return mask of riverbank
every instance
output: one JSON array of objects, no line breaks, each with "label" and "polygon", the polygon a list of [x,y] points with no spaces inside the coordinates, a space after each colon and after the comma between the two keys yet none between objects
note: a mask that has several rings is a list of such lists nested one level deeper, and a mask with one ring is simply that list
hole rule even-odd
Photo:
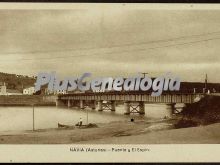
[{"label": "riverbank", "polygon": [[80,144],[220,144],[220,123],[210,124],[212,125],[203,126],[186,128],[178,129],[164,130],[153,132],[137,135],[120,137],[116,138],[115,137],[102,139],[98,140],[92,140],[88,141],[80,142]]},{"label": "riverbank", "polygon": [[206,125],[214,123],[220,122],[220,96],[215,94],[214,95],[210,94],[211,95],[207,95],[200,100],[200,101],[190,104],[183,108],[183,109],[181,112],[182,119],[174,126],[177,128],[191,127],[193,126]]},{"label": "riverbank", "polygon": [[76,127],[73,129],[48,129],[32,131],[17,132],[12,134],[3,133],[0,137],[0,143],[3,144],[69,144],[73,143],[84,144],[181,144],[192,144],[196,143],[203,144],[209,143],[208,144],[220,143],[220,123],[205,126],[186,128],[178,129],[174,129],[173,125],[177,120],[166,120],[148,121],[148,122],[139,120],[141,121],[129,122],[114,122],[103,124],[98,124],[98,128],[85,128],[85,129]]},{"label": "riverbank", "polygon": [[0,96],[0,106],[29,106],[34,104],[36,106],[55,106],[55,101],[50,100],[46,99],[44,99],[44,96],[38,95],[9,95],[7,96]]}]

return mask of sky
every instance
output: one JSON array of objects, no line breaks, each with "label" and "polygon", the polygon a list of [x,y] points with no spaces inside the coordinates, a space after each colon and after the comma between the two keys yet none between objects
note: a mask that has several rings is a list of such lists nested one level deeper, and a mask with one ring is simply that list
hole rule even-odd
[{"label": "sky", "polygon": [[40,72],[47,72],[56,71],[58,77],[70,77],[79,76],[86,72],[92,73],[94,77],[114,77],[119,76],[126,77],[130,77],[142,72],[146,72],[151,76],[158,76],[170,72],[180,77],[181,81],[198,81],[203,82],[207,72],[209,82],[220,82],[220,76],[218,76],[220,69],[220,11],[214,10],[151,10],[137,9],[133,10],[105,9],[100,8],[95,10],[91,9],[55,10],[0,10],[0,72],[28,75],[36,75]]}]

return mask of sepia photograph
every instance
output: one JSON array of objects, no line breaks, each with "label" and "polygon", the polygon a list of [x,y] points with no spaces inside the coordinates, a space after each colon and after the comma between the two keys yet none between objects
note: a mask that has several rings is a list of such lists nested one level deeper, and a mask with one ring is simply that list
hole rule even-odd
[{"label": "sepia photograph", "polygon": [[[6,9],[0,9],[0,111],[0,145],[60,144],[95,145],[106,144],[110,145],[121,144],[125,145],[144,144],[220,144],[220,58],[219,54],[220,48],[220,9],[197,9],[191,5],[188,9],[176,8],[169,9],[145,8],[146,4],[139,6],[124,4],[110,4],[94,6],[90,4],[85,7],[46,9]],[[134,148],[135,151],[144,152],[142,148]],[[70,151],[84,150],[72,147]]]}]

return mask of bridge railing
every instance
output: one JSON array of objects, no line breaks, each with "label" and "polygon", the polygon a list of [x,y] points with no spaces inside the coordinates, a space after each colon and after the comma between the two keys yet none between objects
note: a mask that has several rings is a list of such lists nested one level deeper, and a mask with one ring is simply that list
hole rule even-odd
[{"label": "bridge railing", "polygon": [[[60,94],[57,96],[68,95],[100,95],[107,94],[112,95],[116,94],[119,95],[130,94],[128,95],[135,94],[145,94],[152,95],[150,94],[154,91],[115,91],[99,92],[94,92],[90,91],[92,92],[86,92],[76,93]],[[204,94],[202,93],[194,93],[193,91],[189,90],[185,90],[183,91],[163,91],[161,95],[168,94]]]},{"label": "bridge railing", "polygon": [[196,97],[201,97],[201,95],[205,95],[200,93],[201,94],[185,93],[180,93],[174,92],[176,93],[167,92],[162,94],[162,95],[155,97],[153,97],[149,94],[151,93],[137,92],[107,92],[103,93],[83,93],[71,94],[59,95],[58,98],[62,100],[97,100],[116,101],[134,101],[134,102],[138,101],[142,101],[152,103],[193,103]]}]

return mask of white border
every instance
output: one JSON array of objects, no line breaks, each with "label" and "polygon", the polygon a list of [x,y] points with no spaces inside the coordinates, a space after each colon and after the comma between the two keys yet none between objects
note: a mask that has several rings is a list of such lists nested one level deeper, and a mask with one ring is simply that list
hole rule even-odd
[{"label": "white border", "polygon": [[[60,144],[54,145],[13,145],[0,145],[0,162],[82,162],[151,162],[220,162],[220,144],[173,144],[151,145],[145,145],[147,144],[139,145],[81,145],[77,144],[61,145]],[[220,4],[151,4],[127,4],[123,3],[119,4],[90,4],[86,3],[82,4],[78,3],[31,3],[0,3],[0,9],[23,10],[46,10],[50,9],[57,10],[80,9],[94,10],[102,8],[103,9],[117,9],[122,10],[126,9],[133,10],[141,9],[154,10],[220,10]],[[133,147],[145,148],[149,148],[150,152],[109,152],[111,151],[103,152],[71,152],[69,147],[80,147],[87,148],[87,147],[112,149],[112,147],[121,148],[125,148],[127,149]]]}]

